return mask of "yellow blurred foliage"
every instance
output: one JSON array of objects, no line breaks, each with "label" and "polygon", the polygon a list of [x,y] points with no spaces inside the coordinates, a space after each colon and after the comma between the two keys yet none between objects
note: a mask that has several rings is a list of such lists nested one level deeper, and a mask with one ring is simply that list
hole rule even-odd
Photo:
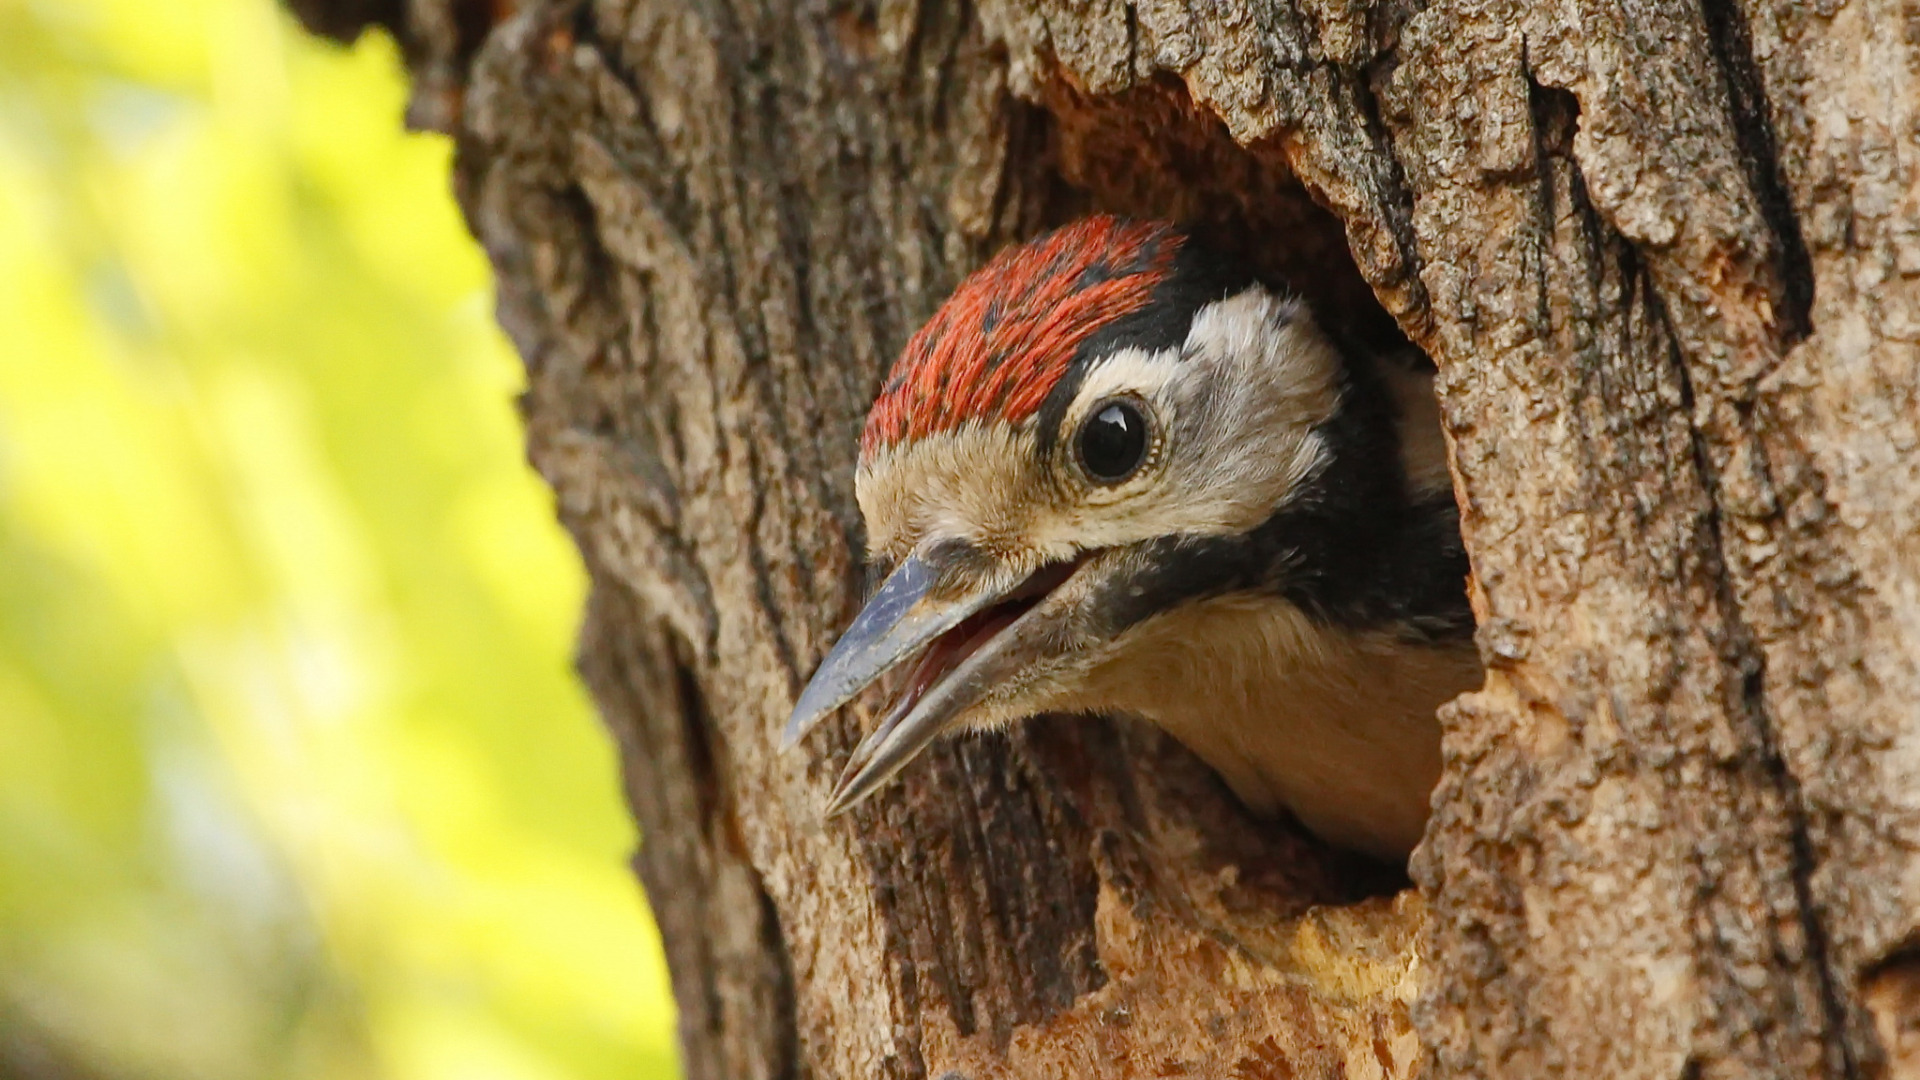
[{"label": "yellow blurred foliage", "polygon": [[618,801],[615,762],[567,662],[584,579],[543,488],[524,464],[512,401],[521,372],[491,320],[486,265],[451,204],[446,141],[401,133],[402,77],[392,44],[372,35],[348,50],[308,40],[269,0],[0,0],[0,1076],[481,1080],[673,1076],[672,1017],[657,941],[625,862],[635,841]]}]

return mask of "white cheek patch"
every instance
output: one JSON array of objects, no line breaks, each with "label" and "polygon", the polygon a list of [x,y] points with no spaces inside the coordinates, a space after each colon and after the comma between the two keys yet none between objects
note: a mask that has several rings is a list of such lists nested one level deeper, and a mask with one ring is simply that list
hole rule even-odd
[{"label": "white cheek patch", "polygon": [[1111,546],[1176,533],[1225,535],[1248,531],[1268,518],[1323,463],[1327,450],[1312,429],[1331,415],[1338,403],[1336,387],[1337,357],[1298,304],[1255,287],[1204,308],[1195,318],[1183,348],[1156,353],[1122,349],[1089,371],[1063,424],[1062,439],[1073,440],[1081,420],[1103,400],[1122,394],[1142,398],[1154,412],[1160,443],[1157,458],[1136,479],[1108,488],[1090,487],[1082,505],[1048,525],[1088,547]]}]

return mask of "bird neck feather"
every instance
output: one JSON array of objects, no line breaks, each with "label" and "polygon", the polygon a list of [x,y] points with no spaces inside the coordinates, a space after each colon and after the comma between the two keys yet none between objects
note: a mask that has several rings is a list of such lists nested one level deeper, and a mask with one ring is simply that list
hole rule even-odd
[{"label": "bird neck feather", "polygon": [[1436,705],[1480,684],[1482,670],[1472,644],[1410,650],[1385,633],[1328,627],[1277,596],[1234,595],[1200,601],[1145,621],[1122,638],[1104,664],[1086,681],[1087,699],[1074,704],[1087,711],[1114,711],[1148,720],[1168,731],[1216,769],[1248,807],[1262,813],[1288,807],[1310,830],[1334,843],[1390,859],[1404,857],[1422,835],[1441,761]]}]

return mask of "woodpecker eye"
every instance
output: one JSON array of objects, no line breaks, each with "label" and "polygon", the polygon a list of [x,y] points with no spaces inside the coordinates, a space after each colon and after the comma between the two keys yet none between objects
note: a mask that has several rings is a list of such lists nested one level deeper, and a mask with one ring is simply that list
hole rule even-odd
[{"label": "woodpecker eye", "polygon": [[1149,423],[1140,405],[1129,399],[1115,399],[1097,405],[1082,423],[1076,437],[1076,450],[1081,466],[1090,478],[1101,484],[1117,484],[1134,474],[1145,461],[1150,441]]}]

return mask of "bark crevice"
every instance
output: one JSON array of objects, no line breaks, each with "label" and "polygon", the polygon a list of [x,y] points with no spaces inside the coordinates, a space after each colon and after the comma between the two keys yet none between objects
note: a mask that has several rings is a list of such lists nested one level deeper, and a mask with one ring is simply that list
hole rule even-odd
[{"label": "bark crevice", "polygon": [[1731,130],[1739,148],[1742,167],[1772,239],[1770,246],[1780,291],[1775,313],[1776,345],[1783,352],[1811,334],[1815,283],[1812,263],[1798,214],[1786,185],[1763,74],[1753,55],[1752,37],[1742,0],[1699,0],[1713,57],[1724,83]]},{"label": "bark crevice", "polygon": [[[1857,1080],[1864,1076],[1851,1036],[1853,1012],[1841,987],[1850,981],[1839,972],[1818,907],[1813,884],[1818,864],[1802,789],[1781,751],[1775,720],[1770,713],[1766,654],[1744,616],[1729,563],[1719,477],[1710,453],[1709,436],[1697,423],[1689,422],[1692,463],[1707,499],[1703,525],[1719,617],[1723,620],[1722,645],[1727,664],[1735,674],[1737,716],[1756,734],[1762,767],[1783,805],[1790,857],[1789,872],[1798,924],[1809,954],[1806,962],[1817,984],[1822,1015],[1821,1027],[1831,1075]],[[1689,418],[1696,414],[1695,388],[1679,346],[1669,327],[1670,357],[1680,389],[1682,410]]]}]

